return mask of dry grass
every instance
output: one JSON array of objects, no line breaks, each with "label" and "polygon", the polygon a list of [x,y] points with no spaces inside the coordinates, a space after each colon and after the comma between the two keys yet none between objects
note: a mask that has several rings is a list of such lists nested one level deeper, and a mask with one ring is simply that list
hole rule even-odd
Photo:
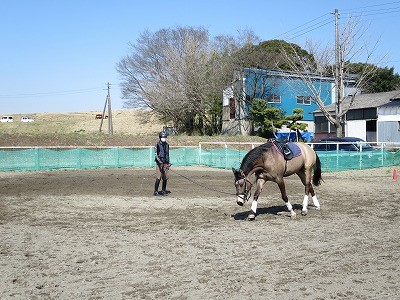
[{"label": "dry grass", "polygon": [[[99,131],[101,119],[96,119],[95,115],[100,112],[78,112],[74,113],[45,113],[31,114],[30,116],[36,121],[32,123],[24,123],[20,122],[21,115],[13,115],[14,119],[14,123],[4,123],[0,124],[2,128],[2,133],[17,134],[34,134],[39,133],[44,134],[84,132],[87,133],[95,133]],[[123,134],[144,135],[153,134],[161,130],[163,125],[150,111],[140,110],[118,110],[113,112],[113,131],[117,134]],[[103,132],[108,132],[108,120],[104,118],[102,128]]]},{"label": "dry grass", "polygon": [[[21,115],[12,115],[14,119],[14,123],[0,123],[0,147],[35,146],[146,146],[153,145],[158,138],[158,132],[163,129],[163,124],[151,111],[141,110],[118,110],[113,112],[113,135],[108,135],[108,120],[104,118],[101,133],[99,131],[101,120],[95,118],[96,112],[56,113],[41,113],[28,115],[36,121],[32,123],[20,123]],[[220,136],[216,137],[179,135],[170,137],[169,142],[172,146],[197,146],[200,141],[257,142],[264,141],[258,137]]]}]

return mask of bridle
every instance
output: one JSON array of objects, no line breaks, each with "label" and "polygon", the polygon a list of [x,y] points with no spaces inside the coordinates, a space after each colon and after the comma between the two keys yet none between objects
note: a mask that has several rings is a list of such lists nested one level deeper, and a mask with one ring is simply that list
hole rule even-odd
[{"label": "bridle", "polygon": [[[248,194],[250,191],[253,184],[247,177],[245,177],[240,179],[239,179],[235,181],[235,185],[238,186],[238,185],[241,186],[239,182],[239,181],[244,180],[243,185],[244,183],[244,189],[243,193],[240,193],[236,192],[236,196],[241,199],[244,201],[242,202],[246,202],[247,200],[251,195],[251,192],[249,196]],[[248,189],[246,182],[250,184],[250,188]]]}]

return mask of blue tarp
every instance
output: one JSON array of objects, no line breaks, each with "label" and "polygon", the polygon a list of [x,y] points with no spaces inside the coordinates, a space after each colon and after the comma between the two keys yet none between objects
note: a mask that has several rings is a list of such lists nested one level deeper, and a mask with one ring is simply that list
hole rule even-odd
[{"label": "blue tarp", "polygon": [[[296,132],[279,132],[276,134],[279,140],[283,140],[287,139],[289,141],[295,142],[297,141]],[[311,142],[312,141],[314,136],[314,132],[302,132],[301,134],[301,138],[305,141],[307,142]]]}]

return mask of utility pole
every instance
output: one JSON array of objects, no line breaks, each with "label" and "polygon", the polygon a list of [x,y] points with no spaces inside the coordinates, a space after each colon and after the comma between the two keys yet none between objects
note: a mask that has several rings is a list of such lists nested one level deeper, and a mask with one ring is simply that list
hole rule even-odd
[{"label": "utility pole", "polygon": [[108,109],[108,134],[113,134],[112,114],[111,104],[110,91],[110,83],[107,83],[107,89],[108,91],[105,103],[102,114],[102,118],[101,120],[100,127],[99,131],[102,132],[102,128],[104,117],[105,119],[105,112],[107,107]]},{"label": "utility pole", "polygon": [[343,93],[343,75],[342,60],[342,56],[340,44],[339,23],[339,12],[336,8],[334,13],[335,19],[335,72],[336,94],[336,107],[335,111],[336,115],[336,119],[339,124],[336,124],[336,137],[342,137],[342,133],[343,129],[342,127],[343,123],[342,109]]}]

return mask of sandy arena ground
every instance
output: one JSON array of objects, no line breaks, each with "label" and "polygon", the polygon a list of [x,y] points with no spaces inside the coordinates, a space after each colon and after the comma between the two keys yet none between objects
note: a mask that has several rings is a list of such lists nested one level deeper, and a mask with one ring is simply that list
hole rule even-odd
[{"label": "sandy arena ground", "polygon": [[[70,170],[33,172],[0,172],[0,299],[400,299],[400,179],[396,181],[392,178],[393,169],[385,168],[370,170],[323,173],[324,182],[316,190],[322,208],[319,212],[311,207],[308,216],[301,216],[300,212],[304,189],[295,175],[286,180],[289,197],[298,214],[295,219],[289,217],[276,185],[268,182],[260,198],[257,220],[252,223],[246,220],[249,203],[243,208],[236,205],[234,196],[223,194],[217,191],[234,193],[233,172],[199,167],[173,168],[168,188],[173,192],[167,197],[152,197],[154,169],[133,169]],[[180,175],[189,177],[200,184],[193,184]]]}]

